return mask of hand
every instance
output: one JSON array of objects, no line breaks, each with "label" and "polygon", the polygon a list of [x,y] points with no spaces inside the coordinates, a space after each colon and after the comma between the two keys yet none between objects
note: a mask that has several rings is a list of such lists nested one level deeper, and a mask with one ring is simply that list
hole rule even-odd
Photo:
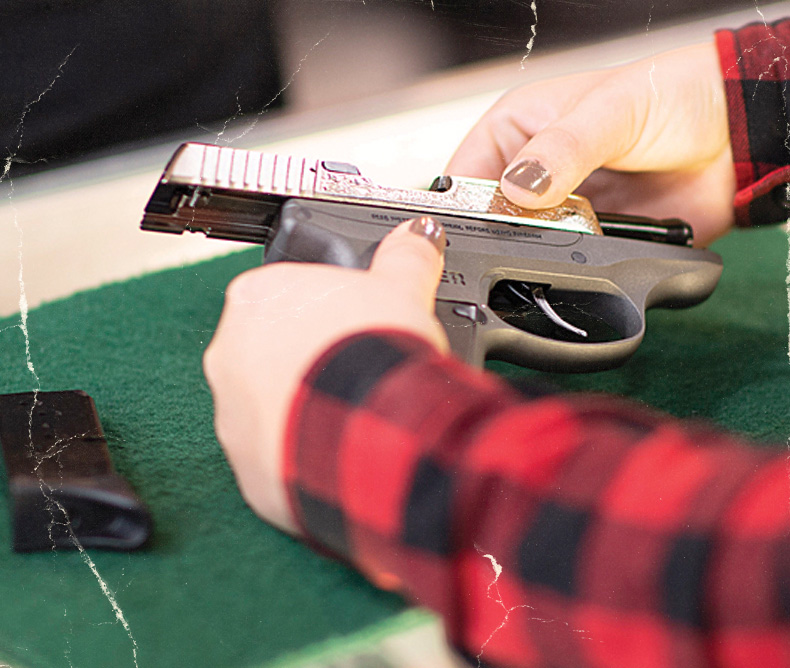
[{"label": "hand", "polygon": [[204,371],[214,399],[216,432],[231,465],[245,500],[261,517],[287,531],[297,532],[288,504],[282,479],[282,454],[288,412],[301,381],[317,358],[334,343],[358,332],[375,329],[396,329],[422,336],[444,351],[449,349],[445,333],[434,314],[434,301],[443,266],[444,229],[432,220],[425,218],[401,224],[381,242],[367,271],[312,264],[278,263],[251,270],[237,277],[227,288],[224,308],[216,333],[204,355]]},{"label": "hand", "polygon": [[624,66],[526,85],[507,93],[479,121],[464,140],[447,167],[448,174],[501,180],[501,188],[508,198],[525,208],[544,208],[558,205],[574,190],[590,198],[596,210],[644,215],[660,218],[680,217],[693,225],[696,245],[704,245],[727,232],[734,220],[733,203],[735,184],[724,87],[715,46],[711,43],[671,51]]}]

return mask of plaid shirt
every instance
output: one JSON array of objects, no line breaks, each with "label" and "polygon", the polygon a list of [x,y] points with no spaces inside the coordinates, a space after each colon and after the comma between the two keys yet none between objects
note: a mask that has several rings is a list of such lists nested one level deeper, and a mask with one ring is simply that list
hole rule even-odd
[{"label": "plaid shirt", "polygon": [[[637,668],[790,666],[790,521],[786,459],[778,454],[752,448],[706,426],[679,421],[613,397],[552,394],[538,388],[520,395],[497,379],[439,354],[424,341],[402,333],[378,332],[345,339],[326,353],[304,380],[293,407],[286,440],[285,475],[289,499],[301,529],[314,545],[354,564],[381,588],[397,589],[443,616],[449,637],[476,665]],[[788,61],[773,60],[782,51],[771,30],[788,42],[790,21],[717,34],[727,86],[739,192],[736,202],[740,222],[781,219],[787,214],[777,193],[788,178],[788,149],[779,139],[780,123],[762,127],[768,108],[779,114]],[[757,127],[771,135],[764,142]]]},{"label": "plaid shirt", "polygon": [[424,341],[401,333],[377,333],[348,338],[326,353],[306,377],[294,405],[286,441],[285,474],[289,498],[302,531],[317,545],[355,564],[375,585],[402,590],[409,598],[442,614],[450,639],[470,657],[482,659],[482,665],[579,667],[790,666],[790,554],[787,461],[779,454],[751,448],[705,426],[681,422],[612,397],[549,394],[536,390],[526,397],[489,375],[439,354]]},{"label": "plaid shirt", "polygon": [[790,92],[787,85],[790,80],[790,18],[770,24],[755,23],[736,31],[722,31],[715,33],[725,85],[729,116],[730,131],[737,184],[735,203],[736,223],[745,226],[757,224],[783,222],[790,216],[790,190],[787,185],[790,180]]}]

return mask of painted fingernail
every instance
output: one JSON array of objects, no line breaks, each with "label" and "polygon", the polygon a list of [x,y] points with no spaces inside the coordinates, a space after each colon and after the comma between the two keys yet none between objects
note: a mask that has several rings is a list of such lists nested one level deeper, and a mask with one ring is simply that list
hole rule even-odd
[{"label": "painted fingernail", "polygon": [[409,228],[410,232],[425,238],[433,244],[439,253],[443,252],[446,246],[446,237],[444,228],[440,223],[429,217],[421,217],[413,220]]},{"label": "painted fingernail", "polygon": [[503,177],[514,185],[538,195],[542,195],[547,191],[551,184],[551,176],[547,170],[538,162],[533,160],[525,160],[518,163],[509,170]]}]

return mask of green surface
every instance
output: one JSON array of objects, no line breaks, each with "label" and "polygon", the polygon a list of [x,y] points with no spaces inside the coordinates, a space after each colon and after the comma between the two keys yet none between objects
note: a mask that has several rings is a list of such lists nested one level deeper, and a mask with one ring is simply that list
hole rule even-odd
[{"label": "green surface", "polygon": [[[720,283],[708,301],[690,309],[674,310],[659,309],[648,311],[646,333],[643,343],[629,362],[619,369],[592,374],[553,375],[528,372],[569,390],[602,391],[628,396],[681,417],[707,418],[721,426],[773,444],[787,444],[790,437],[790,360],[788,356],[788,237],[780,227],[759,230],[735,231],[712,246],[724,259],[724,270]],[[520,376],[524,371],[506,363],[493,362],[488,366],[504,376]]]},{"label": "green surface", "polygon": [[[150,505],[156,524],[154,539],[144,551],[128,554],[93,551],[13,555],[6,507],[0,509],[0,659],[15,666],[50,667],[135,666],[157,666],[257,666],[285,662],[290,654],[317,643],[335,646],[332,639],[390,626],[404,607],[398,598],[377,592],[342,565],[312,554],[307,548],[262,524],[244,505],[213,435],[210,397],[202,377],[200,359],[218,317],[226,284],[235,274],[258,263],[261,252],[257,249],[213,261],[113,285],[41,307],[29,315],[30,358],[42,390],[85,389],[96,401],[116,467]],[[778,228],[732,235],[717,246],[727,267],[719,289],[707,303],[690,310],[650,313],[646,340],[634,358],[620,370],[582,376],[553,376],[551,380],[571,389],[602,389],[629,395],[680,415],[708,417],[725,426],[784,443],[790,435],[790,370],[787,351],[786,235]],[[24,336],[17,317],[0,322],[0,392],[28,391],[38,384],[27,367]],[[116,599],[128,632],[103,592],[99,576]],[[490,366],[507,375],[523,373],[514,367],[497,363]]]},{"label": "green surface", "polygon": [[[41,307],[28,316],[32,362],[43,390],[82,388],[94,397],[116,466],[149,505],[155,520],[155,537],[144,551],[128,554],[91,550],[88,555],[116,600],[131,633],[119,621],[95,574],[80,553],[66,552],[19,555],[11,553],[6,494],[0,497],[0,659],[18,666],[133,667],[136,649],[138,666],[260,666],[310,644],[362,629],[396,613],[404,607],[398,598],[377,592],[344,566],[311,553],[309,549],[261,523],[244,504],[213,434],[211,400],[201,373],[201,356],[219,316],[225,284],[237,273],[260,262],[258,249],[211,262],[110,286]],[[13,318],[0,323],[0,392],[26,391],[36,386],[26,365],[24,336]]]}]

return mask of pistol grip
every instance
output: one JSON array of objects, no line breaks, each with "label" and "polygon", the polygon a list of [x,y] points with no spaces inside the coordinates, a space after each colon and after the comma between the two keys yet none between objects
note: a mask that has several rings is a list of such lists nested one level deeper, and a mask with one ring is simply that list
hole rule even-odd
[{"label": "pistol grip", "polygon": [[333,230],[311,223],[311,213],[308,209],[298,206],[286,205],[277,225],[273,239],[266,247],[264,258],[264,264],[284,261],[322,263],[351,268],[365,268],[369,265],[373,249],[355,244],[353,239],[340,233],[338,229]]}]

